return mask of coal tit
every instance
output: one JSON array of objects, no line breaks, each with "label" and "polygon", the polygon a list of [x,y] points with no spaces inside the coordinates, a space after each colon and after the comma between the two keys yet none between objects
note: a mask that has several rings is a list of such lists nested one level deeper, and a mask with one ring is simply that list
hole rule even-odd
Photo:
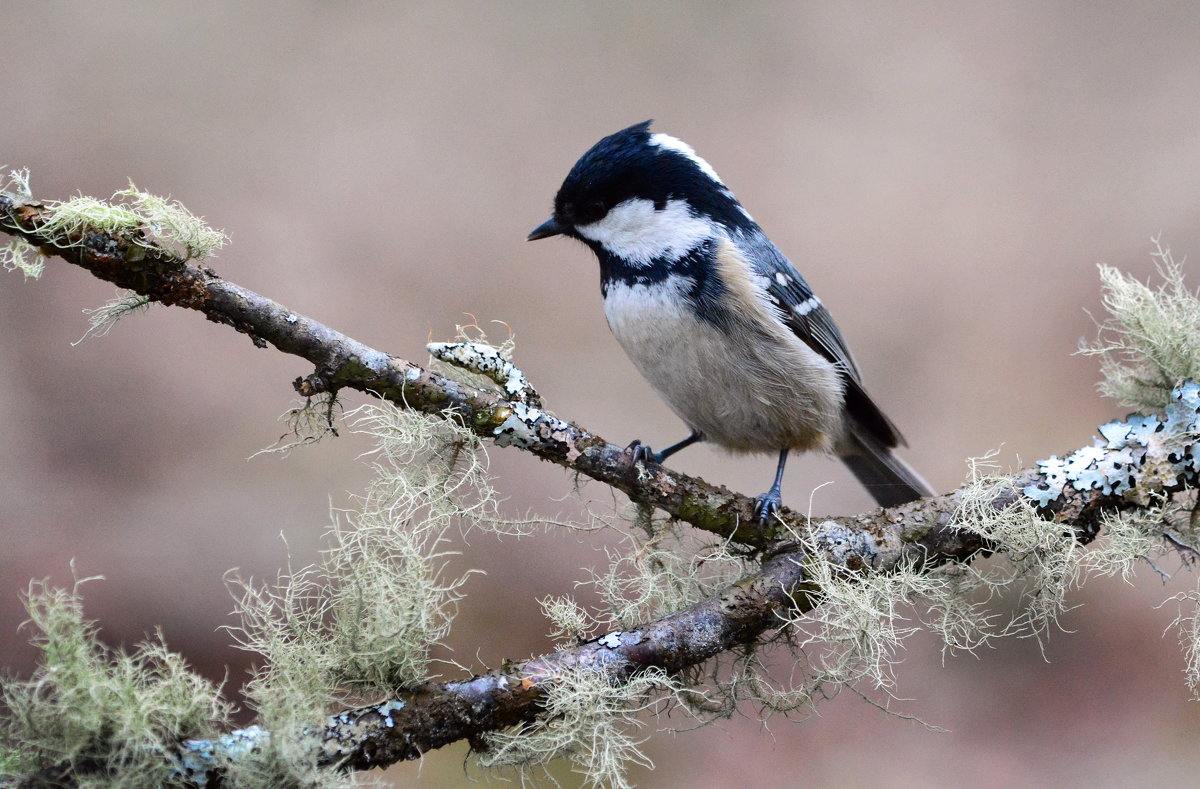
[{"label": "coal tit", "polygon": [[835,452],[882,506],[895,505],[933,494],[926,482],[890,450],[904,441],[895,427],[866,393],[857,367],[833,318],[786,257],[778,250],[711,167],[684,141],[652,131],[648,120],[603,138],[578,160],[555,195],[553,216],[529,234],[528,241],[561,235],[577,239],[590,247],[599,260],[604,310],[610,329],[643,376],[692,431],[687,438],[656,453],[634,441],[635,458],[660,462],[690,444],[704,440],[736,452],[779,452],[775,484],[756,500],[756,513],[763,522],[781,505],[781,482],[789,450]]}]

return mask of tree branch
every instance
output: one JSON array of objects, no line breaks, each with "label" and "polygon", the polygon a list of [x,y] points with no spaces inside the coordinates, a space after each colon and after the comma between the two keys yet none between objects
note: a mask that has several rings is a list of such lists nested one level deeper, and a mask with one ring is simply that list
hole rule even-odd
[{"label": "tree branch", "polygon": [[[764,538],[754,519],[753,499],[651,463],[633,465],[631,453],[572,423],[566,422],[539,408],[445,378],[404,359],[379,351],[252,291],[224,279],[207,266],[191,262],[150,240],[149,230],[114,233],[86,230],[71,235],[43,233],[49,209],[37,201],[20,202],[0,193],[0,230],[28,241],[46,255],[61,258],[88,271],[99,278],[162,303],[197,310],[208,319],[248,335],[257,347],[271,346],[309,361],[316,370],[293,384],[304,397],[348,387],[383,399],[396,405],[443,417],[452,414],[477,434],[502,446],[517,446],[537,456],[621,490],[634,501],[653,506],[692,525],[748,545],[761,545]],[[784,521],[797,525],[803,520],[793,512],[783,512]]]},{"label": "tree branch", "polygon": [[[626,450],[536,407],[536,401],[472,388],[370,347],[229,281],[153,242],[147,228],[108,232],[85,228],[72,234],[45,231],[48,206],[0,193],[0,228],[105,280],[165,304],[186,307],[250,336],[258,347],[272,346],[310,362],[316,370],[294,384],[306,396],[349,387],[431,415],[458,419],[477,434],[502,446],[515,446],[623,491],[635,502],[653,506],[699,528],[765,550],[763,567],[701,602],[630,631],[610,633],[580,645],[460,681],[426,683],[382,704],[343,712],[327,721],[322,762],[348,769],[383,767],[444,745],[535,718],[547,688],[568,669],[595,670],[617,683],[652,667],[676,673],[736,647],[757,642],[787,619],[820,603],[820,591],[804,571],[805,552],[797,542],[767,541],[753,520],[753,499],[653,464],[635,464]],[[975,533],[956,527],[964,490],[858,516],[809,521],[785,510],[780,523],[765,537],[800,533],[830,561],[851,571],[891,571],[903,563],[920,569],[971,558],[997,549]],[[1144,453],[1149,489],[1132,470],[1124,487],[1114,487],[1092,471],[1086,485],[1059,466],[1027,470],[997,491],[987,506],[998,512],[1037,500],[1040,515],[1085,542],[1096,536],[1104,513],[1150,504],[1155,497],[1181,489],[1194,478],[1173,473],[1172,458]],[[221,778],[212,754],[223,746],[218,741],[187,743],[180,752],[181,771],[214,787]],[[27,777],[19,786],[59,786],[70,780],[61,769]],[[270,735],[252,728],[226,737],[249,739]]]}]

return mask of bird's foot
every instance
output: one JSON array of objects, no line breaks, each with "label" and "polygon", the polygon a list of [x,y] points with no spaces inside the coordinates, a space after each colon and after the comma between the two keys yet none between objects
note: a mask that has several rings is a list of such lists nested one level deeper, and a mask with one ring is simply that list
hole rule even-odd
[{"label": "bird's foot", "polygon": [[652,462],[657,464],[661,464],[664,458],[663,453],[659,452],[654,452],[649,446],[642,443],[640,439],[636,439],[629,444],[626,450],[632,454],[632,464]]},{"label": "bird's foot", "polygon": [[781,490],[777,487],[771,487],[773,488],[755,499],[754,514],[760,526],[765,526],[770,520],[782,507]]}]

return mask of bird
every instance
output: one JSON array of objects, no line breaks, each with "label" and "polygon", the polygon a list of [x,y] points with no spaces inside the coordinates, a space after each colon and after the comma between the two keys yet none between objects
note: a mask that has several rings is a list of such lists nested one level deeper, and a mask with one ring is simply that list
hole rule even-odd
[{"label": "bird", "polygon": [[555,195],[552,216],[528,234],[527,241],[562,236],[582,241],[598,258],[604,313],[612,333],[642,375],[690,430],[688,437],[656,453],[638,440],[629,445],[635,460],[659,463],[686,447],[703,440],[735,453],[779,453],[773,486],[755,499],[754,516],[763,525],[782,508],[782,479],[790,451],[830,452],[842,460],[882,507],[893,506],[932,495],[930,486],[892,451],[905,440],[865,390],[860,372],[831,314],[793,265],[767,236],[710,165],[686,142],[651,130],[647,120],[602,138],[574,164]]}]

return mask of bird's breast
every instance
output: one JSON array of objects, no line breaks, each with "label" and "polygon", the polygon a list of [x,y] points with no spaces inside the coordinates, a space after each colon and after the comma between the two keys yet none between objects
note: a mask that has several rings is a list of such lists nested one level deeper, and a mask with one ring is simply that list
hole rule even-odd
[{"label": "bird's breast", "polygon": [[796,338],[784,325],[770,315],[731,315],[729,320],[700,319],[689,296],[695,292],[696,280],[676,273],[656,282],[645,283],[611,280],[605,283],[604,311],[611,330],[636,367],[678,416],[707,439],[734,451],[775,451],[783,448],[828,449],[841,432],[841,381],[832,366]]}]

